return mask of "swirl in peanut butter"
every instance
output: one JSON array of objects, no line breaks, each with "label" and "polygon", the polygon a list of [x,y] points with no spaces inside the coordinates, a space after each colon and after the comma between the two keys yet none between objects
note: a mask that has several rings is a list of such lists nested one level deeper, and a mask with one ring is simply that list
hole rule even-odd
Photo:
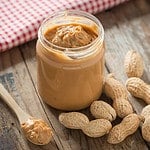
[{"label": "swirl in peanut butter", "polygon": [[90,28],[84,25],[76,24],[68,24],[66,25],[58,26],[51,29],[47,30],[45,34],[45,38],[49,41],[58,46],[68,48],[75,48],[87,45],[89,44],[97,38],[97,34]]}]

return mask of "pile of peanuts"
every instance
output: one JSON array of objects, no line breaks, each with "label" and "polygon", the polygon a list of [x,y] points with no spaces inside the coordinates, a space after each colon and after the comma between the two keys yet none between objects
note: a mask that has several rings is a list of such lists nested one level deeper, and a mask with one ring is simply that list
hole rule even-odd
[{"label": "pile of peanuts", "polygon": [[[108,133],[107,142],[111,144],[116,144],[122,142],[125,138],[134,133],[135,133],[139,126],[141,125],[142,133],[143,138],[150,143],[150,105],[143,108],[141,114],[134,113],[133,108],[131,104],[128,100],[128,91],[135,97],[139,98],[143,100],[148,104],[150,104],[150,90],[150,86],[144,82],[141,78],[143,74],[144,70],[144,65],[143,60],[141,56],[138,52],[132,50],[127,53],[125,57],[124,64],[125,71],[128,77],[125,87],[121,82],[116,79],[113,74],[108,74],[105,79],[103,87],[103,91],[107,96],[111,98],[113,102],[112,106],[102,100],[98,100],[93,102],[90,107],[90,113],[94,116],[95,120],[90,121],[88,117],[84,114],[79,112],[72,112],[62,113],[59,115],[59,119],[60,123],[64,125],[66,128],[75,129],[79,129],[83,131],[83,133],[90,137],[94,137],[94,138],[103,136]],[[114,126],[113,127],[111,122],[115,120],[117,116],[122,118],[122,122]]]}]

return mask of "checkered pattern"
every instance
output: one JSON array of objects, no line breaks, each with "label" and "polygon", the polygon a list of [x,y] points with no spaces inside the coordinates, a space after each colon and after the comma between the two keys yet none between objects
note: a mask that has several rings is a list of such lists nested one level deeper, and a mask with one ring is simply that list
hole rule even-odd
[{"label": "checkered pattern", "polygon": [[37,32],[40,25],[44,18],[46,17],[53,12],[60,11],[60,10],[73,9],[86,11],[90,13],[95,13],[108,9],[125,1],[127,0],[0,0],[0,52],[2,52],[13,47],[31,40],[37,37]]}]

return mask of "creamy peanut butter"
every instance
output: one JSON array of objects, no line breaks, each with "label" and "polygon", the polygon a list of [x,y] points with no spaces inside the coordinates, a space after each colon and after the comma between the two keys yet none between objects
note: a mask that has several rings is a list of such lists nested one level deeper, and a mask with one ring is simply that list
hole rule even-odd
[{"label": "creamy peanut butter", "polygon": [[[103,75],[104,65],[104,52],[103,29],[97,19],[96,22],[85,17],[81,17],[73,16],[69,17],[68,18],[69,14],[63,17],[59,16],[58,18],[56,15],[52,22],[49,19],[46,23],[42,25],[39,31],[39,39],[37,42],[37,61],[38,65],[37,76],[37,81],[38,91],[43,100],[52,107],[63,110],[77,110],[90,106],[91,102],[99,98],[101,94],[102,90]],[[62,20],[62,24],[60,23]]]},{"label": "creamy peanut butter", "polygon": [[94,29],[88,28],[89,27],[84,25],[78,24],[66,24],[68,25],[63,25],[57,26],[53,28],[48,30],[44,35],[47,40],[58,46],[64,47],[67,48],[74,48],[87,45],[89,44],[96,39],[97,35],[93,30]]},{"label": "creamy peanut butter", "polygon": [[49,143],[52,138],[52,132],[51,128],[47,125],[48,124],[41,119],[37,119],[31,118],[29,119],[24,123],[21,125],[21,127],[25,135],[29,141],[38,145],[44,145]]}]

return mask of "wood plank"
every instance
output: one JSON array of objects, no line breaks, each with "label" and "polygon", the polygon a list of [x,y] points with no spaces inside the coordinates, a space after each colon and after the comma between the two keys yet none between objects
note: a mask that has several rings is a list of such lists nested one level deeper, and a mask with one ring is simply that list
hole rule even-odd
[{"label": "wood plank", "polygon": [[[11,50],[11,51],[0,54],[0,81],[7,89],[11,94],[22,109],[33,116],[38,118],[42,118],[48,122],[47,118],[44,112],[34,88],[27,70],[23,60],[19,51],[16,47],[15,49]],[[16,150],[20,149],[25,150],[31,150],[35,149],[36,150],[49,149],[56,150],[57,148],[56,144],[54,140],[46,146],[40,147],[32,144],[25,139],[21,132],[20,126],[18,121],[15,116],[9,109],[1,100],[0,102],[0,111],[1,109],[0,118],[1,122],[0,129],[0,141],[0,149],[3,150],[7,150],[11,149],[9,147],[13,146]],[[3,130],[3,127],[5,127],[5,130]],[[10,133],[8,132],[11,131]]]}]

